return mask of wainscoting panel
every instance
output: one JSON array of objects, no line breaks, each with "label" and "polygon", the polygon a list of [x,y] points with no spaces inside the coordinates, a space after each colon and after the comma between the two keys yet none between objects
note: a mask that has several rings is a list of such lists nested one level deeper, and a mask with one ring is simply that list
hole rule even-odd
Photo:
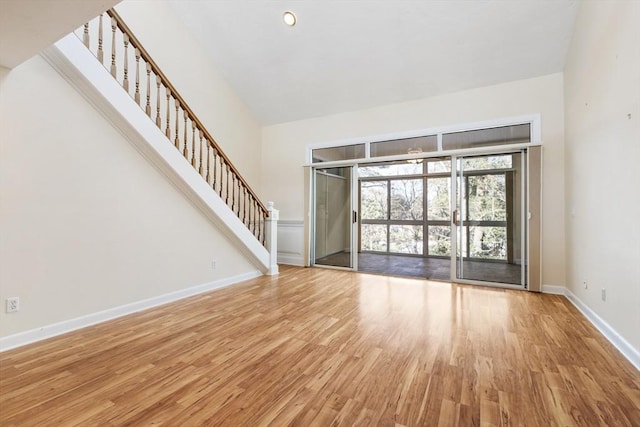
[{"label": "wainscoting panel", "polygon": [[280,220],[278,223],[278,263],[283,264],[300,266],[304,266],[304,222],[301,220]]}]

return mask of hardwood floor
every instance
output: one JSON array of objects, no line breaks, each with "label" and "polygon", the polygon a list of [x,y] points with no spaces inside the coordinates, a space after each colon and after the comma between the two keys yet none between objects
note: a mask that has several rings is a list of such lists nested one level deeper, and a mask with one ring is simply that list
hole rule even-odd
[{"label": "hardwood floor", "polygon": [[492,425],[537,426],[640,426],[640,373],[613,348],[564,297],[320,269],[282,267],[280,277],[264,277],[115,320],[0,354],[0,426],[87,425],[272,425],[456,426]]}]

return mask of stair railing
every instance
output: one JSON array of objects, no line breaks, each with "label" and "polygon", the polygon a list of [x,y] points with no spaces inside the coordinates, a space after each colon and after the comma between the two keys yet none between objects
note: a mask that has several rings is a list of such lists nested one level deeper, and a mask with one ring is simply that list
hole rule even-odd
[{"label": "stair railing", "polygon": [[[111,9],[104,14],[85,24],[82,30],[82,42],[110,72],[114,78],[165,134],[167,138],[209,185],[224,201],[262,244],[266,244],[265,222],[269,214],[268,210],[238,171],[176,89],[115,10]],[[111,31],[105,36],[105,20]],[[110,55],[105,65],[105,52]]]}]

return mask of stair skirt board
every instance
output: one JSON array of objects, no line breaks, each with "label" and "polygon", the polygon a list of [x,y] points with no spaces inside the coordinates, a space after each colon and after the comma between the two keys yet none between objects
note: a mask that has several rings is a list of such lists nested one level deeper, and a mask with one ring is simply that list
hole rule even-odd
[{"label": "stair skirt board", "polygon": [[169,142],[164,134],[73,33],[45,49],[42,53],[43,58],[89,101],[109,122],[113,124],[138,151],[164,174],[235,246],[262,272],[268,274],[273,272],[268,251],[245,225],[173,145]]}]

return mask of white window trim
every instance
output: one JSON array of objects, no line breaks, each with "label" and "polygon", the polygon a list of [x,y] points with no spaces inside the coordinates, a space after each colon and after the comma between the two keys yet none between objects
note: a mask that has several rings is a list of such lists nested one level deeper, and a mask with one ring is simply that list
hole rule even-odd
[{"label": "white window trim", "polygon": [[[361,163],[401,160],[416,158],[424,158],[457,155],[472,153],[477,154],[488,154],[492,152],[508,150],[515,150],[532,146],[542,145],[541,132],[541,114],[536,114],[527,115],[476,122],[416,130],[393,132],[393,133],[308,144],[306,149],[304,166],[321,167],[350,165]],[[530,124],[531,136],[531,142],[520,144],[507,144],[455,150],[442,150],[442,135],[448,133],[478,130],[515,125]],[[400,155],[380,157],[370,157],[370,143],[426,136],[436,135],[438,139],[438,151],[426,152],[420,155]],[[329,148],[359,144],[365,144],[365,158],[316,163],[312,163],[312,149]]]}]

